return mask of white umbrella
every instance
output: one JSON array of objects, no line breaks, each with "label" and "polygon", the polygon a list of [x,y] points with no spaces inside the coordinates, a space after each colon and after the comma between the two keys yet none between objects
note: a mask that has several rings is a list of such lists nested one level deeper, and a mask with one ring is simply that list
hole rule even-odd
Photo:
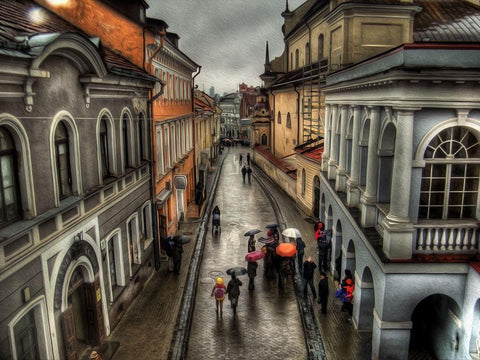
[{"label": "white umbrella", "polygon": [[301,238],[302,236],[300,231],[296,228],[286,228],[282,233],[283,236],[291,238]]}]

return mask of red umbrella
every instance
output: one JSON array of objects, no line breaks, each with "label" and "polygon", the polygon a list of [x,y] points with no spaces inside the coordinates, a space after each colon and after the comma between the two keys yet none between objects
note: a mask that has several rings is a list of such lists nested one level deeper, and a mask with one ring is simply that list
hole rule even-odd
[{"label": "red umbrella", "polygon": [[296,246],[292,243],[282,243],[278,245],[276,249],[276,254],[283,257],[292,257],[296,252]]},{"label": "red umbrella", "polygon": [[249,253],[245,256],[245,260],[249,262],[254,262],[262,259],[266,256],[265,255],[262,251],[254,251]]}]

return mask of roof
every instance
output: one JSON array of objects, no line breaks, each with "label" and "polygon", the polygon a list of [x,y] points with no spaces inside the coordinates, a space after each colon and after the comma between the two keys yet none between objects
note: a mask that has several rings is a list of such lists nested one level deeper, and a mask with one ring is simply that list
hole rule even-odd
[{"label": "roof", "polygon": [[[415,15],[413,34],[413,42],[476,42],[480,41],[480,7],[466,0],[415,0],[411,3],[399,0],[351,0],[338,6],[344,6],[345,4],[380,5],[415,6],[419,6],[423,9]],[[315,16],[318,11],[330,3],[326,0],[319,0],[313,5],[309,11],[299,18],[296,24],[284,37],[287,37],[302,26],[304,26],[305,21]],[[304,9],[299,7],[294,13]]]},{"label": "roof", "polygon": [[306,148],[304,149],[300,149],[296,150],[298,154],[313,161],[321,164],[324,148],[323,141],[321,141],[321,143],[313,147]]},{"label": "roof", "polygon": [[[53,37],[56,34],[70,32],[79,33],[88,38],[84,32],[55,14],[33,2],[28,0],[21,1],[7,0],[2,0],[0,3],[0,26],[4,32],[20,36],[30,35],[38,33],[51,33]],[[124,57],[116,53],[111,49],[100,45],[99,49],[103,56],[107,69],[112,73],[120,75],[146,79],[150,81],[161,81],[132,63]],[[28,54],[29,47],[18,50]],[[31,14],[38,14],[36,18],[41,20],[34,23],[35,16]],[[2,47],[9,46],[2,42]],[[91,39],[94,44],[94,39]],[[13,56],[13,53],[8,55]]]},{"label": "roof", "polygon": [[295,179],[297,178],[296,172],[296,168],[292,167],[289,161],[284,158],[278,158],[270,152],[267,148],[262,145],[256,145],[255,150],[265,158],[279,169],[292,178]]}]

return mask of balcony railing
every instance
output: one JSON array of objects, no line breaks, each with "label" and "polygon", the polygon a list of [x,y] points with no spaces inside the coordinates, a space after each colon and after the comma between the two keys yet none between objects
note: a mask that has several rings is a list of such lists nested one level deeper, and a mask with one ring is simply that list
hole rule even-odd
[{"label": "balcony railing", "polygon": [[478,252],[479,248],[480,229],[476,223],[466,223],[454,225],[452,223],[446,224],[440,224],[436,223],[428,224],[421,223],[414,226],[416,233],[416,244],[414,252],[419,253],[442,253],[469,254]]}]

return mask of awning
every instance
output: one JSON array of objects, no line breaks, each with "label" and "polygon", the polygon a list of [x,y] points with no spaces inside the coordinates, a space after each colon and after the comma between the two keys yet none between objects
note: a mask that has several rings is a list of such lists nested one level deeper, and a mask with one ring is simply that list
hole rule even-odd
[{"label": "awning", "polygon": [[156,197],[156,201],[157,205],[163,205],[168,199],[172,194],[172,190],[171,189],[167,190],[168,189],[163,189]]}]

